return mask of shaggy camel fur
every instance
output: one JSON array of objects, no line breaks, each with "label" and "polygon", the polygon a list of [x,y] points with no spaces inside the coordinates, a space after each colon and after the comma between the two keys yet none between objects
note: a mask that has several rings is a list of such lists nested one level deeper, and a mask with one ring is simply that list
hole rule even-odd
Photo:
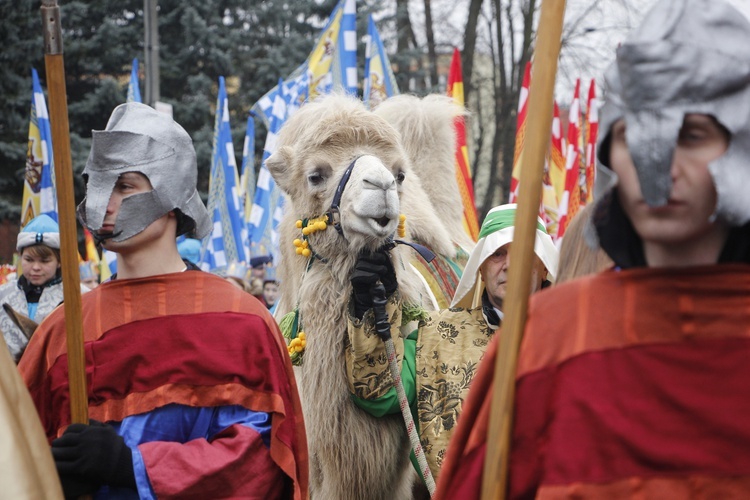
[{"label": "shaggy camel fur", "polygon": [[[280,300],[277,318],[299,306],[301,325],[308,337],[303,363],[296,371],[306,424],[310,456],[310,480],[312,497],[319,499],[409,499],[415,475],[408,460],[409,444],[401,416],[374,418],[353,404],[349,390],[345,370],[345,346],[351,270],[360,251],[379,248],[397,228],[399,212],[406,215],[407,240],[417,238],[438,253],[452,257],[455,251],[449,235],[436,215],[400,143],[398,134],[385,120],[368,111],[360,101],[340,95],[331,95],[305,105],[285,125],[278,136],[278,150],[267,161],[267,167],[286,196],[285,214],[280,225],[281,260],[278,271],[286,291]],[[308,259],[295,254],[292,240],[302,237],[295,220],[317,217],[327,212],[344,171],[354,159],[369,154],[358,160],[344,191],[341,203],[342,237],[331,227],[308,236],[312,250],[328,261],[314,260],[307,271]],[[420,305],[426,293],[420,277],[408,266],[411,249],[400,245],[391,251],[401,292],[408,302]]]},{"label": "shaggy camel fur", "polygon": [[390,123],[402,136],[402,143],[415,172],[419,177],[435,211],[447,229],[453,242],[469,253],[475,244],[464,230],[463,223],[463,205],[455,175],[455,158],[456,136],[453,124],[455,118],[465,115],[465,109],[454,102],[452,98],[443,95],[431,94],[421,99],[411,95],[401,95],[390,98],[380,104],[374,112]]}]

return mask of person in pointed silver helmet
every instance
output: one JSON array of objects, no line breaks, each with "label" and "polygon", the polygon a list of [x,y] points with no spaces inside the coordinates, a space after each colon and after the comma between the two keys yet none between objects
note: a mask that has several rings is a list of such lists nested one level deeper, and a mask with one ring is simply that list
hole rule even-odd
[{"label": "person in pointed silver helmet", "polygon": [[[93,131],[91,151],[83,175],[87,182],[86,197],[78,208],[78,217],[100,242],[109,239],[115,242],[127,240],[146,229],[150,224],[171,211],[175,211],[178,219],[177,236],[194,230],[198,238],[202,238],[210,232],[211,224],[207,211],[196,189],[197,174],[196,157],[191,138],[183,128],[168,116],[140,103],[128,103],[115,108],[104,131]],[[132,172],[139,173],[148,179],[151,189],[123,199],[116,220],[105,223],[108,206],[120,175]]]},{"label": "person in pointed silver helmet", "polygon": [[[606,74],[606,99],[600,114],[600,134],[598,147],[597,206],[593,220],[601,247],[622,267],[647,265],[652,240],[676,243],[697,242],[710,226],[721,260],[746,260],[744,255],[736,255],[743,226],[750,221],[750,197],[745,192],[750,184],[750,25],[746,17],[727,1],[689,0],[680,2],[660,2],[642,24],[617,51],[617,60]],[[691,166],[696,159],[705,164],[709,181],[701,184],[710,193],[702,197],[687,188],[695,181],[686,182],[682,171],[695,172]],[[722,140],[718,150],[700,158],[692,154],[707,134]],[[621,166],[622,152],[626,152],[635,170]],[[629,198],[626,189],[637,183],[637,193]],[[689,210],[688,203],[695,204],[699,199],[706,205]],[[669,227],[670,219],[681,231]],[[684,212],[685,220],[677,220]]]},{"label": "person in pointed silver helmet", "polygon": [[[56,308],[37,329],[19,363],[19,370],[29,388],[48,439],[65,498],[87,495],[110,498],[306,498],[308,473],[304,425],[290,359],[278,326],[264,305],[219,277],[203,271],[179,254],[176,236],[189,230],[203,238],[212,226],[196,190],[196,158],[190,136],[172,119],[136,102],[116,107],[104,131],[94,132],[90,157],[86,166],[87,196],[78,210],[82,221],[107,249],[117,253],[117,275],[82,297],[81,304],[90,422],[71,424],[65,346],[67,327],[64,308]],[[23,241],[57,241],[37,229]]]},{"label": "person in pointed silver helmet", "polygon": [[[750,498],[750,470],[747,465],[750,430],[747,382],[750,378],[750,258],[750,197],[745,192],[750,184],[750,22],[726,0],[658,0],[641,25],[618,49],[616,63],[607,75],[608,88],[601,117],[603,135],[599,151],[601,188],[593,217],[596,237],[618,267],[566,282],[531,296],[517,360],[507,498]],[[475,375],[444,464],[435,499],[479,497],[485,456],[492,447],[488,432],[495,366],[502,364],[502,348],[494,340]]]}]

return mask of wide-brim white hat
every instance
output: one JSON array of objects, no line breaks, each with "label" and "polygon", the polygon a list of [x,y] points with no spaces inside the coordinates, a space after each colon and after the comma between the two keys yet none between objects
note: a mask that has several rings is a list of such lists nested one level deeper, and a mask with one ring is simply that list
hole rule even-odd
[{"label": "wide-brim white hat", "polygon": [[[514,222],[517,206],[516,204],[506,204],[494,208],[487,214],[480,230],[480,238],[472,251],[457,288],[452,302],[451,307],[471,308],[474,296],[484,292],[484,284],[479,275],[479,269],[486,259],[501,247],[513,241],[514,231]],[[559,252],[546,230],[542,220],[538,217],[534,251],[547,269],[549,281],[554,281],[557,274]]]}]

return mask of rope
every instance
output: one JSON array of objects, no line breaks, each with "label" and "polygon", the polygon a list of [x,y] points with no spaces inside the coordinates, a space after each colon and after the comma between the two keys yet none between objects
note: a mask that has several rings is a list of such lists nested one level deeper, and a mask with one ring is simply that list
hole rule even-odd
[{"label": "rope", "polygon": [[385,344],[390,370],[397,393],[399,404],[411,445],[431,497],[435,491],[436,485],[422,448],[415,423],[411,413],[397,361],[397,357],[390,331],[390,325],[386,308],[385,288],[379,281],[372,289],[372,294],[376,331]]},{"label": "rope", "polygon": [[385,343],[391,374],[394,380],[400,407],[410,442],[431,497],[437,487],[423,451],[416,427],[411,413],[398,366],[397,357],[392,339],[388,338]]}]

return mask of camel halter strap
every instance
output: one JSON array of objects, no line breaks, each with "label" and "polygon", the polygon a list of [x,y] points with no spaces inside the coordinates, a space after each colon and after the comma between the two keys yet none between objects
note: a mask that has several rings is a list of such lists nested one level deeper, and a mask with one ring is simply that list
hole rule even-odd
[{"label": "camel halter strap", "polygon": [[340,208],[340,204],[343,192],[351,176],[352,171],[357,161],[362,156],[357,156],[350,164],[345,171],[338,185],[333,199],[331,205],[327,214],[337,232],[343,237],[343,229],[341,225]]},{"label": "camel halter strap", "polygon": [[[332,223],[338,234],[344,237],[343,230],[341,225],[340,206],[341,199],[345,188],[351,176],[354,166],[361,156],[357,156],[350,164],[345,171],[339,183],[328,211],[325,215],[328,215],[328,220]],[[388,244],[403,244],[412,248],[420,254],[427,262],[431,262],[436,256],[433,252],[426,247],[417,243],[389,238]]]}]

